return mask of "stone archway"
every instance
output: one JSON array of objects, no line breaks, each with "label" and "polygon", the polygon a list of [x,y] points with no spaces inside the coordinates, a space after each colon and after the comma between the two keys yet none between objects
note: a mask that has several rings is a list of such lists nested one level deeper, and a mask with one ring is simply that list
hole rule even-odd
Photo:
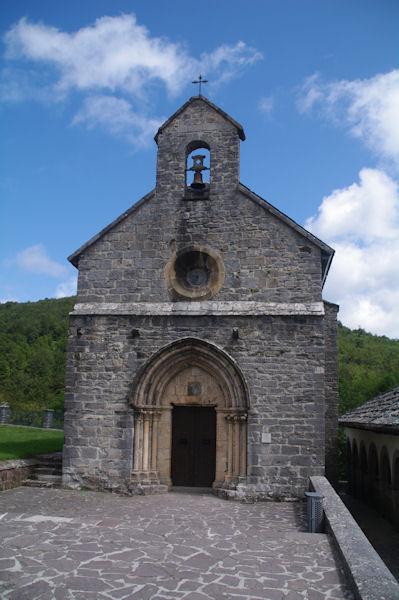
[{"label": "stone archway", "polygon": [[215,477],[213,483],[214,488],[234,485],[245,480],[247,465],[247,414],[249,406],[248,388],[240,369],[231,357],[215,345],[196,338],[184,338],[165,347],[153,355],[136,377],[132,402],[135,417],[132,480],[141,483],[155,484],[160,483],[170,487],[173,483],[171,475],[173,409],[186,407],[207,409],[216,413],[215,439],[210,441],[215,444]]}]

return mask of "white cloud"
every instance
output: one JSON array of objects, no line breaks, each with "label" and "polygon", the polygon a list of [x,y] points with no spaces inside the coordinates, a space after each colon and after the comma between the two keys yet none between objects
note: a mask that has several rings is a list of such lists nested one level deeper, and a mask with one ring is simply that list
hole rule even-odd
[{"label": "white cloud", "polygon": [[146,145],[153,137],[164,119],[152,119],[134,113],[132,105],[127,100],[118,98],[111,96],[90,96],[84,100],[83,106],[75,116],[73,120],[73,124],[85,123],[89,129],[99,126],[114,136],[125,138],[134,145]]},{"label": "white cloud", "polygon": [[259,108],[262,113],[265,114],[269,116],[273,110],[274,106],[274,97],[272,96],[265,96],[260,99],[259,104]]},{"label": "white cloud", "polygon": [[399,198],[398,185],[382,171],[375,169],[362,169],[359,175],[359,183],[355,183],[346,188],[333,191],[331,195],[324,199],[316,215],[307,220],[305,227],[334,247],[336,252],[326,284],[324,294],[327,299],[340,304],[340,318],[343,323],[353,328],[361,327],[374,333],[399,338]]},{"label": "white cloud", "polygon": [[218,84],[223,83],[235,77],[244,69],[248,66],[253,64],[263,57],[262,53],[253,48],[248,46],[244,42],[240,41],[233,46],[225,44],[217,48],[212,53],[203,53],[197,67],[195,60],[193,64],[197,69],[199,68],[204,72],[214,74],[213,83]]},{"label": "white cloud", "polygon": [[361,140],[365,145],[379,156],[389,160],[399,168],[399,70],[394,70],[385,74],[380,74],[368,79],[358,79],[353,81],[343,80],[332,82],[325,82],[316,74],[307,79],[301,90],[298,105],[302,113],[316,107],[326,116],[335,122],[348,127],[351,134]]},{"label": "white cloud", "polygon": [[35,274],[47,275],[53,277],[63,277],[67,272],[67,267],[60,264],[54,261],[49,258],[43,245],[41,244],[37,244],[19,252],[14,259],[6,261],[6,265],[9,266],[15,265],[25,270]]},{"label": "white cloud", "polygon": [[[325,288],[325,295],[341,305],[340,319],[352,328],[360,326],[377,334],[399,337],[399,203],[398,184],[381,169],[364,168],[360,171],[359,181],[343,189],[334,190],[328,197],[324,198],[316,215],[307,220],[306,227],[333,246],[337,251]],[[362,80],[325,82],[316,73],[303,84],[298,102],[299,109],[304,113],[316,109],[334,124],[346,127],[349,134],[357,138],[389,167],[399,168],[399,69]]]},{"label": "white cloud", "polygon": [[103,17],[96,20],[94,25],[82,28],[75,33],[65,33],[56,28],[41,24],[29,23],[25,17],[14,25],[5,35],[7,58],[12,59],[23,57],[34,61],[48,63],[57,68],[60,76],[55,87],[61,92],[65,92],[72,88],[84,90],[106,89],[113,92],[119,90],[131,93],[140,93],[144,85],[151,79],[162,80],[170,92],[177,91],[183,86],[189,67],[185,50],[180,46],[162,38],[151,38],[146,27],[137,24],[135,16],[131,14],[118,17]]},{"label": "white cloud", "polygon": [[391,240],[396,238],[398,234],[397,222],[398,218],[398,185],[385,172],[375,169],[365,168],[360,171],[359,176],[360,183],[354,183],[347,188],[334,190],[329,197],[324,198],[318,210],[318,214],[307,220],[306,227],[311,230],[316,229],[321,238],[328,237],[335,240],[351,240],[368,243],[374,240]]},{"label": "white cloud", "polygon": [[0,304],[4,304],[8,302],[17,302],[20,300],[16,297],[11,294],[9,295],[7,295],[0,299]]},{"label": "white cloud", "polygon": [[[33,98],[47,102],[65,100],[73,93],[80,95],[84,102],[72,122],[77,123],[85,122],[89,128],[100,125],[111,134],[124,137],[134,144],[143,144],[154,133],[161,120],[148,115],[147,93],[159,84],[165,87],[170,95],[176,95],[200,73],[212,76],[212,84],[217,85],[239,75],[243,70],[261,58],[261,54],[241,41],[231,45],[221,45],[211,52],[202,54],[199,59],[191,56],[183,44],[175,43],[164,37],[152,37],[146,27],[138,24],[134,13],[116,17],[105,16],[96,20],[93,25],[84,27],[73,33],[68,33],[41,23],[30,23],[25,17],[13,25],[5,35],[6,55],[10,65],[3,73],[3,81],[0,85],[0,93],[5,101],[20,101]],[[133,98],[139,106],[134,108],[131,103]]]},{"label": "white cloud", "polygon": [[71,296],[76,295],[77,289],[77,276],[72,276],[66,281],[62,282],[57,286],[55,294],[56,298],[68,297]]},{"label": "white cloud", "polygon": [[233,45],[222,45],[209,53],[203,53],[199,59],[190,56],[186,48],[181,44],[174,43],[166,38],[151,37],[147,28],[138,24],[134,13],[117,17],[103,17],[96,20],[94,25],[82,28],[74,33],[64,33],[53,27],[42,24],[29,23],[25,17],[11,27],[4,37],[7,50],[6,57],[11,60],[26,58],[35,62],[46,63],[55,67],[59,74],[55,88],[62,94],[73,88],[86,91],[107,90],[113,93],[119,91],[132,95],[140,95],[145,87],[153,80],[161,80],[171,94],[180,92],[203,67],[207,71],[212,71],[223,81],[239,73],[245,67],[252,64],[261,58],[262,54],[241,41]]}]

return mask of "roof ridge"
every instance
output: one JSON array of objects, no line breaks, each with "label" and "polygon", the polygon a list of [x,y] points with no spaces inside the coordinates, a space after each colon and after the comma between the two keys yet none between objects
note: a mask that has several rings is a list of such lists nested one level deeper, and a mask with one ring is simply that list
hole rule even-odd
[{"label": "roof ridge", "polygon": [[245,134],[242,125],[235,120],[218,106],[210,101],[209,99],[202,95],[197,95],[191,97],[164,122],[159,128],[154,138],[157,144],[158,142],[158,137],[161,132],[180,114],[191,104],[199,100],[205,103],[227,120],[231,123],[237,128],[239,137],[243,142],[245,139]]}]

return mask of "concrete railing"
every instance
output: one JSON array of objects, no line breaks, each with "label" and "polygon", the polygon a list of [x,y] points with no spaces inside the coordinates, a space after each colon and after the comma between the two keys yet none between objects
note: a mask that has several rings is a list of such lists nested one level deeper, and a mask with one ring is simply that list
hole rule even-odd
[{"label": "concrete railing", "polygon": [[310,477],[312,491],[323,494],[324,498],[323,503],[326,531],[331,535],[335,545],[343,561],[346,572],[357,600],[399,600],[399,584],[368,540],[326,478],[321,476]]}]

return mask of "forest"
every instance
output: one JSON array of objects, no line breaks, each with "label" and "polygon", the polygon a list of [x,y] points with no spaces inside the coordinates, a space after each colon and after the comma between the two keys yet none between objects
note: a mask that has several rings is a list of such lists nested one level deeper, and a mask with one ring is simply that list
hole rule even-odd
[{"label": "forest", "polygon": [[0,404],[7,402],[11,408],[29,411],[51,408],[58,411],[63,410],[64,396],[66,351],[68,325],[68,315],[73,309],[75,297],[58,299],[47,299],[36,302],[19,303],[9,302],[0,305]]},{"label": "forest", "polygon": [[[52,408],[58,411],[63,409],[68,316],[73,309],[75,297],[58,299],[47,299],[36,302],[21,303],[9,302],[0,305],[0,404],[7,402],[11,408],[30,411]],[[384,336],[373,335],[361,329],[352,330],[339,324],[338,336],[339,354],[339,389],[341,414],[399,384],[399,340],[394,340]]]}]

